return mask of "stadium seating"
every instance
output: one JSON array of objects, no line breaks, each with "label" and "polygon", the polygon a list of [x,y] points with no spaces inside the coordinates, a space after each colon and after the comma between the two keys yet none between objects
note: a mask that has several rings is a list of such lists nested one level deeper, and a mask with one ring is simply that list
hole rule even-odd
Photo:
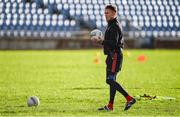
[{"label": "stadium seating", "polygon": [[29,37],[34,36],[38,36],[42,37],[49,36],[56,36],[54,37],[64,36],[65,32],[78,32],[84,28],[91,29],[98,28],[104,30],[107,24],[105,20],[104,13],[104,8],[106,4],[113,4],[117,5],[118,11],[118,15],[122,25],[123,29],[128,32],[134,36],[169,36],[180,37],[180,4],[179,0],[117,0],[0,0],[0,36],[25,36]]}]

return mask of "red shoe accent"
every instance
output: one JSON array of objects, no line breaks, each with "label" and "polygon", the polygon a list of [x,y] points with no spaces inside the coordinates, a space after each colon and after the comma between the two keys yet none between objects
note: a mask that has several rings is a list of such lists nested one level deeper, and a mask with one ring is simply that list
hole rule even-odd
[{"label": "red shoe accent", "polygon": [[110,103],[106,106],[111,110],[113,110],[113,103]]},{"label": "red shoe accent", "polygon": [[127,102],[131,101],[133,98],[131,96],[127,96],[126,98]]}]

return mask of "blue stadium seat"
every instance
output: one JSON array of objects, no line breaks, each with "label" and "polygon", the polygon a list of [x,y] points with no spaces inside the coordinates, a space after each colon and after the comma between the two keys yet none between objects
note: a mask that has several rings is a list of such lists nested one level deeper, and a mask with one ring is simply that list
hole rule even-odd
[{"label": "blue stadium seat", "polygon": [[[180,29],[180,4],[178,0],[170,0],[166,1],[162,0],[151,1],[141,0],[133,1],[135,0],[127,0],[129,1],[121,0],[114,1],[106,0],[107,1],[101,0],[31,0],[29,3],[24,0],[1,0],[0,5],[0,28],[1,34],[5,34],[3,32],[9,30],[19,32],[17,31],[22,31],[20,35],[23,36],[24,34],[23,30],[32,31],[36,31],[38,34],[41,33],[41,36],[44,36],[44,31],[50,32],[57,31],[61,32],[62,31],[76,31],[81,30],[82,27],[85,26],[91,29],[95,28],[104,29],[107,24],[104,18],[104,9],[105,5],[110,3],[112,4],[116,4],[118,9],[118,14],[120,17],[123,28],[127,31],[137,31],[131,35],[152,36],[150,35],[160,36],[164,35],[168,36],[173,35],[171,36],[176,36],[180,35],[179,33]],[[132,28],[128,28],[128,24],[129,20],[133,26]],[[165,33],[169,31],[171,33]],[[14,35],[18,35],[15,32]],[[29,35],[30,33],[26,34]]]}]

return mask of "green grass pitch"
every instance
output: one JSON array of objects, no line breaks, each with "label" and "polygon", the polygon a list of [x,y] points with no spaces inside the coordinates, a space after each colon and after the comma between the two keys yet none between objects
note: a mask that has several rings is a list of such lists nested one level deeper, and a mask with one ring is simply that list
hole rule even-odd
[{"label": "green grass pitch", "polygon": [[[97,111],[97,107],[103,106],[108,103],[109,93],[109,88],[105,81],[105,57],[103,54],[102,50],[60,50],[58,51],[0,51],[0,116],[75,116],[180,116],[180,50],[124,50],[124,59],[122,71],[119,73],[117,81],[133,96],[138,95],[149,94],[147,95],[167,96],[175,98],[174,100],[140,100],[129,110],[125,112],[123,111],[125,103],[124,97],[118,92],[115,99],[114,112],[101,112]],[[38,96],[40,100],[40,106],[36,107],[28,107],[26,102],[28,97],[34,95]],[[146,58],[144,62],[137,61],[138,55],[145,55]],[[94,60],[97,53],[98,55],[100,63],[95,65]]]}]

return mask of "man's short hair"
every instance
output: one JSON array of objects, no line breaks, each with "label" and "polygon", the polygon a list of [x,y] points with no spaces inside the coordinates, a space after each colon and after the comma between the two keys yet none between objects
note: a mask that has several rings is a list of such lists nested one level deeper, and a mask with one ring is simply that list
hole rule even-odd
[{"label": "man's short hair", "polygon": [[109,4],[111,5],[106,5],[105,9],[109,9],[115,12],[117,12],[117,7],[115,5]]}]

